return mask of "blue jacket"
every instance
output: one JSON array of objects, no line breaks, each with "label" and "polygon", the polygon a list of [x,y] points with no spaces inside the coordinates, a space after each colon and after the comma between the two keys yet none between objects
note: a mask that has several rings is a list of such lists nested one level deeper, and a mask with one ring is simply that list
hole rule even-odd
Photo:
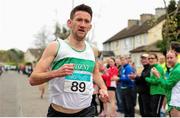
[{"label": "blue jacket", "polygon": [[134,81],[131,80],[128,76],[129,74],[134,73],[134,69],[129,65],[131,64],[127,64],[125,65],[121,68],[120,83],[122,88],[127,88],[125,87],[129,88],[133,88],[135,85]]}]

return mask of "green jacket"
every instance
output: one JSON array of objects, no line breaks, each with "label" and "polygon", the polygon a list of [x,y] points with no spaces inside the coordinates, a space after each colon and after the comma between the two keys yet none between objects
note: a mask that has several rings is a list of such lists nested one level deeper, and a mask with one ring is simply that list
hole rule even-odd
[{"label": "green jacket", "polygon": [[170,74],[168,79],[164,80],[166,79],[160,79],[161,86],[162,84],[165,89],[166,87],[166,94],[168,106],[168,111],[169,111],[173,108],[171,107],[176,107],[177,110],[180,110],[180,63],[176,63],[176,65],[170,70]]},{"label": "green jacket", "polygon": [[[153,95],[160,94],[161,95],[165,95],[165,90],[160,83],[160,79],[158,79],[153,73],[152,75],[152,71],[150,77],[146,77],[146,79],[145,79],[150,85],[150,94]],[[153,67],[155,67],[160,74],[160,78],[163,79],[164,79],[164,71],[162,67],[158,64],[154,64]]]}]

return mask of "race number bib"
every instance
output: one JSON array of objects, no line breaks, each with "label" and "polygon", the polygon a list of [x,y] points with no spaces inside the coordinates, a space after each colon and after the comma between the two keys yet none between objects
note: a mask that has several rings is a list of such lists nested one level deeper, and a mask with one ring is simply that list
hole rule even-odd
[{"label": "race number bib", "polygon": [[65,77],[64,86],[64,91],[66,92],[75,93],[86,94],[90,93],[91,84],[90,77],[91,77],[90,74],[74,73],[71,75],[69,75]]}]

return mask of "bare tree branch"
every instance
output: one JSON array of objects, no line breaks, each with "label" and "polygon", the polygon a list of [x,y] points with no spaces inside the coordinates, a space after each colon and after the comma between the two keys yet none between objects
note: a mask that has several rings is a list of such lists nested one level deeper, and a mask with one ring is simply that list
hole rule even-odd
[{"label": "bare tree branch", "polygon": [[177,6],[174,16],[176,16],[180,11],[180,0],[179,0],[177,4]]}]

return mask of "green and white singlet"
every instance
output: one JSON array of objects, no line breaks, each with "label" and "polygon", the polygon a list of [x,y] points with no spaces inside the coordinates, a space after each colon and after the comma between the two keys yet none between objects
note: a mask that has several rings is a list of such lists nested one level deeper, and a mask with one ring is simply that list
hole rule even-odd
[{"label": "green and white singlet", "polygon": [[87,44],[89,43],[85,42],[86,46],[85,50],[81,51],[78,51],[74,49],[66,42],[64,40],[58,39],[59,45],[59,50],[58,48],[57,54],[51,66],[51,69],[54,70],[58,69],[65,64],[74,64],[74,71],[72,75],[70,75],[63,77],[58,77],[49,81],[49,99],[50,103],[53,103],[61,106],[65,108],[74,109],[82,109],[90,106],[92,98],[93,90],[93,76],[92,76],[95,65],[95,59],[94,54],[92,48]]},{"label": "green and white singlet", "polygon": [[172,89],[171,94],[170,105],[173,106],[180,107],[180,98],[179,100],[180,96],[180,81],[176,83],[176,84]]}]

